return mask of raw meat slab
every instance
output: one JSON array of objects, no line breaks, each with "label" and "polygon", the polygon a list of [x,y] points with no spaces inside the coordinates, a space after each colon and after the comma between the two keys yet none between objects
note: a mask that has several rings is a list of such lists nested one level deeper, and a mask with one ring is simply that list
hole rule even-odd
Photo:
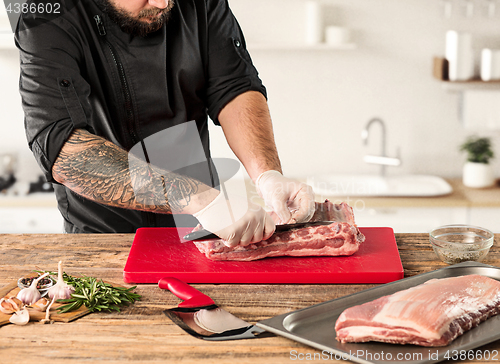
[{"label": "raw meat slab", "polygon": [[347,203],[334,204],[327,200],[323,203],[316,203],[316,211],[311,221],[335,221],[328,226],[312,226],[291,231],[275,233],[267,240],[245,246],[227,247],[222,239],[203,240],[194,242],[198,249],[202,253],[209,259],[219,261],[252,261],[269,257],[296,256],[350,256],[359,250],[359,246],[366,239],[355,224],[353,210]]},{"label": "raw meat slab", "polygon": [[385,296],[369,302],[351,307],[342,312],[335,324],[337,340],[343,343],[348,342],[360,342],[377,341],[398,344],[412,344],[431,347],[446,346],[457,337],[484,321],[500,312],[500,281],[477,274],[430,280],[420,285]]},{"label": "raw meat slab", "polygon": [[[256,323],[262,329],[315,348],[321,352],[332,353],[333,358],[330,362],[341,363],[354,362],[364,364],[372,363],[379,364],[429,364],[438,362],[449,363],[466,363],[460,360],[448,361],[445,356],[453,357],[454,353],[467,352],[479,353],[480,347],[493,341],[500,339],[500,314],[491,318],[459,337],[448,346],[432,348],[413,345],[397,345],[377,342],[359,343],[339,343],[336,339],[336,335],[333,325],[345,309],[421,284],[431,279],[461,276],[471,274],[480,274],[500,281],[500,268],[476,262],[464,262],[429,272],[417,275],[361,291],[356,293],[276,316]],[[490,352],[490,361],[494,354]],[[473,361],[478,363],[483,361],[479,360]],[[344,357],[344,361],[339,360]]]},{"label": "raw meat slab", "polygon": [[192,242],[181,243],[179,236],[183,236],[192,230],[191,228],[154,228],[141,228],[137,230],[124,270],[124,282],[129,283],[157,283],[162,277],[171,276],[178,278],[188,283],[257,283],[268,284],[281,283],[285,284],[334,283],[350,284],[355,283],[386,283],[403,278],[404,274],[393,231],[387,227],[367,227],[359,229],[367,237],[358,252],[349,257],[278,257],[249,262],[227,261],[211,261],[201,254]]}]

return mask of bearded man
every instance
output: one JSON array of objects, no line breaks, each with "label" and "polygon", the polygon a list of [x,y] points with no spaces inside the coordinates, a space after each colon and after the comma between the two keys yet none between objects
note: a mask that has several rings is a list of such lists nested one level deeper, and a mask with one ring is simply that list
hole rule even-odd
[{"label": "bearded man", "polygon": [[[272,207],[282,223],[307,221],[313,214],[314,196],[310,187],[282,176],[266,99],[266,91],[247,51],[243,34],[226,0],[162,0],[62,0],[60,14],[26,13],[20,17],[15,36],[21,59],[20,92],[22,97],[28,143],[47,180],[54,184],[59,209],[64,219],[64,231],[71,233],[130,233],[141,227],[173,226],[176,214],[194,215],[205,228],[216,233],[231,245],[247,244],[265,239],[274,232],[274,222],[262,208],[248,201],[244,212],[229,219],[221,212],[228,202],[218,187],[217,178],[211,174],[208,179],[179,172],[154,163],[150,159],[149,140],[155,136],[176,128],[175,148],[165,149],[164,156],[173,160],[190,157],[183,138],[190,126],[194,124],[204,157],[210,160],[208,125],[209,118],[217,125],[221,125],[229,145],[243,165],[267,204]],[[138,147],[135,158],[129,154]]]}]

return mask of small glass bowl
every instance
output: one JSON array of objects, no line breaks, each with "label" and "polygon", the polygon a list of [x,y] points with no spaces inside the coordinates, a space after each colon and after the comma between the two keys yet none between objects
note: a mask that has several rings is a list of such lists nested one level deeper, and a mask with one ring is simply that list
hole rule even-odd
[{"label": "small glass bowl", "polygon": [[[43,298],[47,293],[49,289],[53,286],[54,282],[51,278],[47,277],[46,277],[50,282],[47,283],[41,286],[38,290],[40,293]],[[27,288],[31,285],[29,284],[23,283],[23,282],[27,277],[23,277],[18,279],[18,286],[20,289]],[[37,276],[33,277],[28,277],[30,278],[35,279],[39,277]]]},{"label": "small glass bowl", "polygon": [[430,232],[430,242],[437,256],[444,262],[448,264],[454,264],[466,261],[475,261],[480,262],[485,258],[494,242],[494,234],[490,231],[480,227],[468,225],[447,225],[436,228]]}]

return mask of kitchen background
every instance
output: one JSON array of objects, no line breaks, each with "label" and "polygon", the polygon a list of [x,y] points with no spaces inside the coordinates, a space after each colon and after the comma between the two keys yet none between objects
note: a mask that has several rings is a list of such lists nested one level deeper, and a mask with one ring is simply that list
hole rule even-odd
[{"label": "kitchen background", "polygon": [[[387,130],[387,155],[396,156],[399,148],[401,167],[387,167],[388,174],[429,174],[451,179],[460,179],[465,156],[458,148],[468,135],[491,136],[497,158],[493,161],[496,177],[500,176],[500,82],[483,85],[477,83],[454,87],[432,77],[433,57],[444,56],[446,31],[453,30],[471,32],[478,66],[480,50],[486,47],[500,49],[500,0],[321,0],[321,17],[325,26],[339,26],[350,34],[344,44],[306,46],[306,0],[228,0],[244,32],[249,52],[267,88],[276,141],[285,174],[294,177],[305,178],[323,174],[377,174],[380,167],[363,163],[363,155],[379,154],[381,138],[377,125],[372,128],[368,145],[362,144],[361,131],[372,117],[379,117],[385,122]],[[18,53],[14,46],[5,13],[0,13],[0,75],[3,86],[0,90],[0,105],[3,115],[0,126],[3,131],[0,153],[14,154],[17,158],[17,191],[7,191],[0,201],[0,232],[61,232],[61,222],[52,195],[39,193],[25,197],[26,186],[38,179],[38,168],[27,148],[23,126],[23,117],[18,90]],[[358,223],[365,226],[381,224],[402,232],[426,232],[436,223],[471,222],[471,212],[468,206],[422,206],[415,200],[415,206],[392,206],[388,215],[380,215],[375,207],[357,211]],[[211,131],[213,156],[218,157],[232,156],[219,127],[212,126]],[[404,222],[410,218],[418,219],[429,214],[443,217],[436,220],[410,225]],[[483,213],[491,220],[500,221],[500,201],[497,207],[490,207]],[[34,223],[18,222],[30,220],[32,215]]]}]

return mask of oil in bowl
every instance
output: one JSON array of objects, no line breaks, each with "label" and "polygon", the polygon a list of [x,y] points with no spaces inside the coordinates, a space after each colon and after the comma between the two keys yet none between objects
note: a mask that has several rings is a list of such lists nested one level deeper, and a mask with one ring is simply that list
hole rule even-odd
[{"label": "oil in bowl", "polygon": [[430,232],[430,242],[436,255],[444,262],[448,264],[454,264],[466,261],[475,261],[480,262],[485,258],[494,242],[494,234],[490,231],[480,227],[468,225],[447,225],[436,228]]}]

